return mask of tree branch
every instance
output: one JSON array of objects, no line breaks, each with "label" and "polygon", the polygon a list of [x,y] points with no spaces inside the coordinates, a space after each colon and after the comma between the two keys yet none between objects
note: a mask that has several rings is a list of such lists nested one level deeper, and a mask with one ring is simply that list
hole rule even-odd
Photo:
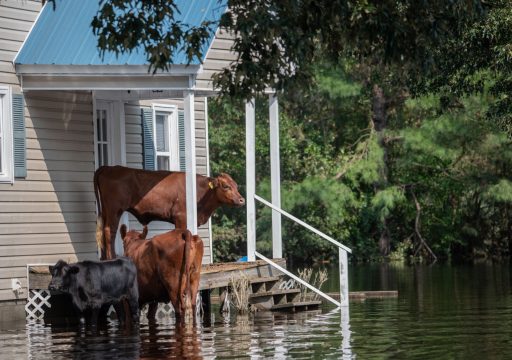
[{"label": "tree branch", "polygon": [[433,258],[433,262],[437,262],[437,257],[428,245],[425,240],[421,234],[420,229],[421,225],[420,220],[421,211],[421,207],[414,193],[411,189],[411,193],[415,203],[416,209],[415,228],[415,232],[416,236],[419,241],[419,244],[417,248],[414,253],[414,256],[418,256],[417,255],[422,248],[426,250],[431,256]]}]

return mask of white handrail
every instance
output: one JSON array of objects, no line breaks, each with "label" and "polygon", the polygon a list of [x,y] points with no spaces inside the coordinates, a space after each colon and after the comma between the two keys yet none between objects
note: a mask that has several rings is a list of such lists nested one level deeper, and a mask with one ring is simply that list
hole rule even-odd
[{"label": "white handrail", "polygon": [[272,204],[254,193],[254,198],[260,202],[285,216],[320,236],[329,241],[335,245],[349,253],[352,253],[352,250],[344,245],[338,242],[331,237],[318,230],[306,223]]},{"label": "white handrail", "polygon": [[285,269],[277,264],[256,251],[255,250],[255,255],[280,271],[284,273],[288,276],[292,278],[296,281],[300,283],[332,303],[338,307],[341,307],[341,303],[337,301],[331,297],[320,290],[309,284],[295,275]]}]

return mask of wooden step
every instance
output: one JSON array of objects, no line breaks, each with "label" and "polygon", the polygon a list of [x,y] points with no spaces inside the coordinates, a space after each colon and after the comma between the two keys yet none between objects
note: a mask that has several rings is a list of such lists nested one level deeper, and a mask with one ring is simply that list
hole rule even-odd
[{"label": "wooden step", "polygon": [[266,297],[283,295],[290,294],[295,294],[300,293],[300,289],[289,289],[287,290],[276,290],[251,294],[249,295],[249,299],[251,299],[259,297]]},{"label": "wooden step", "polygon": [[278,281],[282,278],[275,276],[271,277],[262,277],[250,278],[249,280],[251,284],[255,284],[259,283],[268,282]]},{"label": "wooden step", "polygon": [[275,311],[292,311],[292,312],[318,308],[321,304],[323,302],[319,301],[307,301],[305,302],[293,302],[281,304],[278,304],[271,307],[270,310]]},{"label": "wooden step", "polygon": [[277,290],[277,285],[279,282],[281,278],[279,277],[263,277],[259,278],[256,278],[250,279],[251,291],[253,293],[261,293],[270,291]]},{"label": "wooden step", "polygon": [[256,307],[257,309],[262,310],[270,310],[274,305],[278,304],[282,304],[294,301],[300,294],[300,289],[288,289],[286,290],[272,289],[268,291],[264,291],[265,289],[262,291],[257,292],[249,295],[249,303]]}]

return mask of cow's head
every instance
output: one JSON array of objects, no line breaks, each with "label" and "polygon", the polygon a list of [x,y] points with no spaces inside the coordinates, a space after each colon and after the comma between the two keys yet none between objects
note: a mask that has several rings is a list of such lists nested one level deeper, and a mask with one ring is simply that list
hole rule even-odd
[{"label": "cow's head", "polygon": [[219,176],[213,179],[209,183],[209,187],[215,191],[216,196],[220,203],[225,204],[231,206],[239,207],[245,205],[245,200],[238,191],[238,185],[228,174],[222,173]]},{"label": "cow's head", "polygon": [[147,225],[144,226],[143,231],[142,233],[138,232],[139,231],[133,230],[127,231],[127,228],[125,224],[122,224],[120,230],[121,238],[122,238],[124,246],[125,246],[133,241],[144,240],[145,240],[147,235],[148,231]]},{"label": "cow's head", "polygon": [[49,267],[52,278],[48,288],[51,290],[67,291],[70,287],[74,280],[75,275],[79,272],[79,267],[73,264],[69,264],[62,260],[60,260],[53,266]]}]

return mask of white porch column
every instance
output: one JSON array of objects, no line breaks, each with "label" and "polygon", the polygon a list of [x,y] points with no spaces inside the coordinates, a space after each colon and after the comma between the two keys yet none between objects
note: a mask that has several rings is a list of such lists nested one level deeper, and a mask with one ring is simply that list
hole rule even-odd
[{"label": "white porch column", "polygon": [[196,192],[196,156],[195,129],[194,94],[192,90],[186,90],[184,93],[184,117],[185,139],[185,152],[186,174],[186,200],[187,222],[187,228],[191,231],[193,235],[197,235],[198,231],[197,222],[197,206],[196,201],[197,197]]},{"label": "white porch column", "polygon": [[[271,203],[275,206],[281,208],[280,175],[280,156],[279,125],[279,121],[278,98],[274,93],[269,96],[269,109],[270,131],[270,150],[271,172]],[[272,238],[273,258],[282,258],[282,245],[281,222],[281,214],[273,209],[272,211]]]},{"label": "white porch column", "polygon": [[246,198],[247,220],[247,253],[248,261],[255,261],[256,239],[256,220],[255,197],[254,199],[256,185],[255,166],[255,100],[254,98],[246,102],[246,106],[245,110],[246,116]]}]

